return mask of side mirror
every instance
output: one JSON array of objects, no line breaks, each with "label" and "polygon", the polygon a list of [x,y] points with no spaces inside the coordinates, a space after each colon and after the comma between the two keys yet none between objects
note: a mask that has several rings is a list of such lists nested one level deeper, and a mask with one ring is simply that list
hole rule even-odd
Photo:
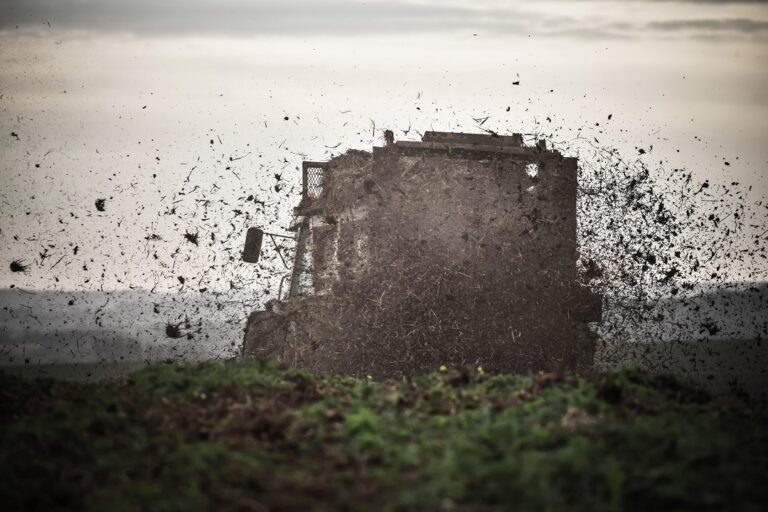
[{"label": "side mirror", "polygon": [[257,263],[259,260],[263,238],[264,232],[258,228],[248,228],[246,238],[244,249],[242,255],[242,261],[249,263]]}]

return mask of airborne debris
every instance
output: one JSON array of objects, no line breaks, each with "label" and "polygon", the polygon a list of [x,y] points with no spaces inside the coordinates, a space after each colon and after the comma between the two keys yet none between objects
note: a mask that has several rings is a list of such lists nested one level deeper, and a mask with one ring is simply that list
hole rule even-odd
[{"label": "airborne debris", "polygon": [[180,327],[182,323],[173,324],[169,322],[166,324],[165,331],[167,337],[176,339],[183,337]]},{"label": "airborne debris", "polygon": [[199,233],[194,233],[186,232],[184,236],[185,239],[196,246],[198,246],[198,237]]},{"label": "airborne debris", "polygon": [[19,272],[24,273],[28,271],[29,265],[25,265],[22,260],[15,260],[10,263],[10,268],[12,272]]}]

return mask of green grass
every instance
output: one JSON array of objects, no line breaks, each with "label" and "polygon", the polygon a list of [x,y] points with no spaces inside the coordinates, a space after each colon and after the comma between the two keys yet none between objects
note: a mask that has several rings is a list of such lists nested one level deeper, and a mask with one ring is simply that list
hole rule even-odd
[{"label": "green grass", "polygon": [[476,370],[451,370],[406,381],[375,381],[336,377],[318,377],[296,370],[286,370],[269,361],[244,364],[156,365],[137,372],[129,380],[88,384],[25,380],[0,374],[0,491],[3,510],[147,510],[170,511],[218,510],[289,511],[322,510],[516,510],[759,510],[768,500],[768,423],[764,414],[734,398],[713,398],[665,378],[656,378],[634,369],[592,377],[484,375]]}]

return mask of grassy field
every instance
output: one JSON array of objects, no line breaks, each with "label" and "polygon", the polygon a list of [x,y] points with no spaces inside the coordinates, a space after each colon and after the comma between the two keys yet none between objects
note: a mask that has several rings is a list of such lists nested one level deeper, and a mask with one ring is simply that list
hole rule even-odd
[{"label": "grassy field", "polygon": [[483,511],[508,510],[761,510],[768,499],[768,417],[737,398],[713,398],[670,380],[630,369],[593,377],[487,375],[477,369],[449,370],[406,381],[376,381],[334,377],[316,377],[297,370],[281,369],[271,361],[244,364],[156,365],[141,370],[125,380],[89,384],[23,379],[0,373],[0,490],[3,510],[146,510],[169,511],[220,510],[268,511],[344,510]]}]

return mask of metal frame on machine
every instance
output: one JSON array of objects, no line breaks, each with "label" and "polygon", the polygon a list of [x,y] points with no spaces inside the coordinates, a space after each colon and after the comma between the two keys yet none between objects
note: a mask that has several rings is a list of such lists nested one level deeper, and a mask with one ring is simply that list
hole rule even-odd
[{"label": "metal frame on machine", "polygon": [[323,191],[324,173],[328,162],[322,162],[304,161],[302,164],[302,201],[317,199]]},{"label": "metal frame on machine", "polygon": [[[283,300],[283,284],[289,278],[288,298],[311,294],[313,288],[312,275],[312,263],[308,260],[311,256],[310,251],[310,241],[311,231],[309,221],[306,217],[299,217],[298,222],[293,223],[289,230],[296,231],[296,236],[290,236],[263,231],[259,228],[249,228],[242,260],[251,263],[258,262],[264,235],[270,238],[285,268],[290,271],[281,277],[278,293],[278,300]],[[323,192],[324,178],[327,162],[303,161],[302,166],[302,198],[300,206],[319,198]],[[293,268],[289,266],[282,253],[275,237],[294,239],[296,244]]]}]

